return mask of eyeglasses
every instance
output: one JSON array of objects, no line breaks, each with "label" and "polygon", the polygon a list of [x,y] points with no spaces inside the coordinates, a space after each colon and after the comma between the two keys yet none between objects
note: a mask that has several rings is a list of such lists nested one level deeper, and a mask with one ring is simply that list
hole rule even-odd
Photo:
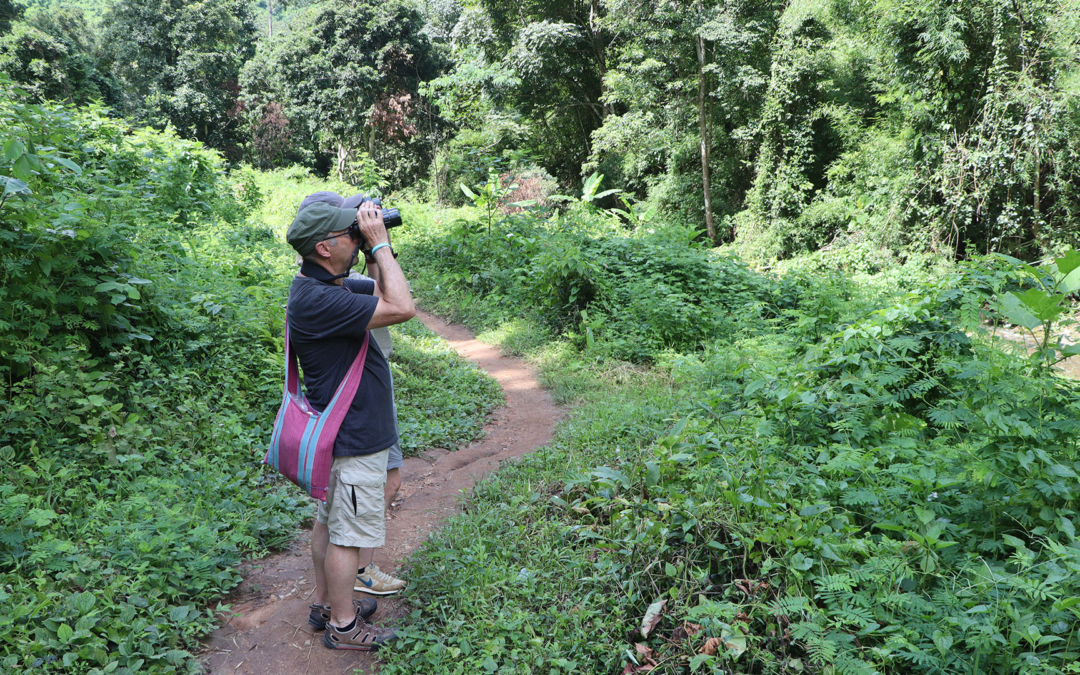
[{"label": "eyeglasses", "polygon": [[349,236],[352,234],[350,229],[346,231],[338,234],[325,237],[323,241],[340,237],[345,236]]}]

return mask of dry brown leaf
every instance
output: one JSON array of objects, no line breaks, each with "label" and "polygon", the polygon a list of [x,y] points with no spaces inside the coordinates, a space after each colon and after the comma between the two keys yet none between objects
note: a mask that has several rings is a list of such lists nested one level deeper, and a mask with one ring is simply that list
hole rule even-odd
[{"label": "dry brown leaf", "polygon": [[644,644],[638,643],[634,645],[638,654],[645,658],[650,658],[653,654],[653,649]]},{"label": "dry brown leaf", "polygon": [[651,604],[644,615],[641,623],[640,630],[642,637],[647,637],[661,620],[667,601],[666,599],[661,599]]},{"label": "dry brown leaf", "polygon": [[698,624],[688,622],[684,622],[682,627],[686,632],[688,636],[692,637],[701,632],[702,626]]},{"label": "dry brown leaf", "polygon": [[703,654],[712,656],[717,653],[721,645],[721,639],[714,637],[707,639],[699,651],[699,654]]},{"label": "dry brown leaf", "polygon": [[770,587],[768,583],[756,580],[748,579],[737,579],[732,582],[734,586],[748,596],[753,596],[763,592],[768,591]]}]

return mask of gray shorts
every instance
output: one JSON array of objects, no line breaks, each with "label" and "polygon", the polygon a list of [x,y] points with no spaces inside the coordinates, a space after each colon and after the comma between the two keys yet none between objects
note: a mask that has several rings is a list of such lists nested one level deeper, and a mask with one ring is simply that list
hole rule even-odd
[{"label": "gray shorts", "polygon": [[387,466],[387,471],[399,468],[403,465],[403,453],[399,442],[397,442],[387,451],[389,452]]},{"label": "gray shorts", "polygon": [[335,457],[332,465],[326,503],[318,501],[317,522],[328,526],[330,542],[338,546],[361,548],[380,548],[385,542],[384,493],[389,449],[374,454],[351,457]]}]

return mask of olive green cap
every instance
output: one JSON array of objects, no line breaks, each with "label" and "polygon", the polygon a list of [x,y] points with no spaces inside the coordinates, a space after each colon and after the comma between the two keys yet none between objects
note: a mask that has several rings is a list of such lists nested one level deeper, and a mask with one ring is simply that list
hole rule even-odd
[{"label": "olive green cap", "polygon": [[346,230],[356,218],[356,210],[337,208],[323,202],[315,202],[300,211],[288,229],[286,236],[287,241],[301,256],[305,256],[314,251],[317,243],[325,239],[331,232]]}]

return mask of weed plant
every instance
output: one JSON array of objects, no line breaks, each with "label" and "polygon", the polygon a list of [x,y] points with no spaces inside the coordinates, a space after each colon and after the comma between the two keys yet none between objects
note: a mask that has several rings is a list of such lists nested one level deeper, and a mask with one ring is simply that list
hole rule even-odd
[{"label": "weed plant", "polygon": [[[557,216],[544,222],[496,224],[493,231],[536,238],[532,256],[509,257],[500,238],[461,237],[468,225],[445,221],[412,233],[407,256],[423,284],[417,292],[531,353],[557,397],[576,406],[553,444],[480,484],[461,515],[414,558],[410,596],[416,608],[384,672],[493,673],[1075,673],[1080,656],[1080,544],[1076,536],[1080,391],[1051,372],[1054,361],[1076,350],[1044,338],[1031,358],[996,350],[982,335],[986,320],[1011,322],[1050,335],[1080,272],[1076,253],[1034,267],[996,257],[935,271],[884,269],[891,278],[867,291],[846,276],[813,269],[770,278],[703,250],[664,248],[664,239],[597,225],[595,215],[583,210],[581,224]],[[594,290],[576,297],[537,294],[538,259],[555,251],[576,251],[567,283],[587,278]],[[695,340],[645,342],[634,323],[613,315],[620,308],[650,327],[683,306],[706,317]],[[678,293],[651,313],[624,303],[653,283],[657,297]],[[730,283],[710,285],[691,271],[697,266],[720,265]],[[530,325],[546,327],[531,341],[521,336]],[[635,366],[611,357],[628,356],[651,365]],[[678,267],[689,273],[647,276]]]}]

